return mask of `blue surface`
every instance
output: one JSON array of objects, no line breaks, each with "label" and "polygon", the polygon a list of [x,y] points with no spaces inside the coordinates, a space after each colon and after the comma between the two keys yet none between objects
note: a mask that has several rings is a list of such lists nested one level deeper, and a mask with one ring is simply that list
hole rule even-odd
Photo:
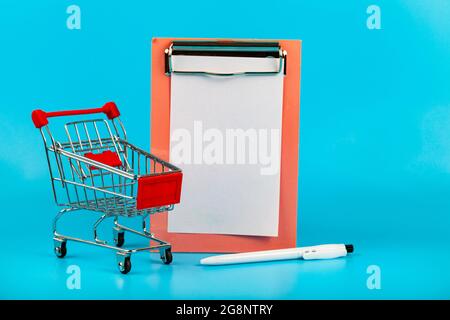
[{"label": "blue surface", "polygon": [[[1,229],[0,298],[195,298],[439,298],[450,299],[450,57],[450,2],[442,1],[285,1],[286,6],[260,1],[194,2],[134,1],[4,1],[0,2],[0,115]],[[301,99],[301,151],[299,191],[299,245],[349,242],[355,244],[356,252],[351,257],[330,261],[292,261],[212,268],[198,266],[201,254],[176,254],[173,266],[162,265],[156,255],[143,254],[133,256],[133,272],[125,277],[116,272],[114,254],[110,251],[69,243],[67,259],[59,260],[52,253],[50,222],[55,212],[41,140],[29,118],[33,108],[53,109],[100,106],[106,101],[115,100],[120,108],[132,142],[149,148],[150,60],[150,39],[156,36],[297,39],[303,40],[303,55]],[[66,25],[66,7],[74,3],[82,8],[82,30],[67,30]],[[382,30],[367,30],[365,8],[374,3],[381,7]],[[68,290],[66,269],[71,263],[81,267],[81,290]],[[94,221],[93,215],[67,219],[68,230],[86,235],[86,224]],[[366,284],[370,264],[381,267],[381,290],[369,290]],[[106,225],[101,231],[106,237],[111,231]]]}]

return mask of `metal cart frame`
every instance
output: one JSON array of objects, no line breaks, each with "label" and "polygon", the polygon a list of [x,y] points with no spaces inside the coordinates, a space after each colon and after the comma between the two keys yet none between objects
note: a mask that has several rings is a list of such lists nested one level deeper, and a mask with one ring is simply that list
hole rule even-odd
[{"label": "metal cart frame", "polygon": [[[42,135],[47,159],[54,198],[57,205],[63,207],[53,219],[53,232],[54,250],[57,257],[62,258],[67,254],[67,241],[73,241],[105,248],[116,251],[117,262],[120,273],[127,274],[131,269],[131,255],[138,252],[159,251],[162,260],[166,265],[172,262],[171,244],[155,237],[146,222],[149,215],[173,210],[175,204],[180,203],[182,173],[179,168],[129,143],[124,126],[119,117],[120,113],[114,102],[108,102],[103,107],[94,109],[48,112],[37,110],[32,111],[32,120]],[[80,210],[88,210],[102,214],[93,225],[93,239],[89,240],[60,233],[57,228],[58,222],[65,214]],[[49,127],[47,118],[80,115],[95,114],[104,113],[108,119],[91,119],[66,123],[64,129],[67,140],[62,142],[56,139]],[[156,244],[137,248],[123,248],[126,231],[143,237]],[[114,218],[113,234],[114,246],[98,237],[98,226],[108,218]],[[142,217],[142,230],[136,230],[119,223],[119,217],[137,217]]]}]

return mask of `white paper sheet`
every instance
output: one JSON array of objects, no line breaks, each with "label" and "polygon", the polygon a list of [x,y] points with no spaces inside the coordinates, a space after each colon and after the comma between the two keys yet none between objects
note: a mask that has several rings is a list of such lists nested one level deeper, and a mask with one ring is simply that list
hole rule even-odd
[{"label": "white paper sheet", "polygon": [[[169,214],[168,232],[247,235],[264,236],[278,236],[278,228],[280,187],[281,135],[283,84],[283,74],[274,75],[240,76],[227,77],[177,74],[171,74],[171,140],[170,161],[183,170],[183,181],[181,203]],[[261,58],[173,56],[172,62],[178,69],[193,70],[206,69],[218,72],[237,72],[253,69],[257,71],[278,68],[278,59]]]}]

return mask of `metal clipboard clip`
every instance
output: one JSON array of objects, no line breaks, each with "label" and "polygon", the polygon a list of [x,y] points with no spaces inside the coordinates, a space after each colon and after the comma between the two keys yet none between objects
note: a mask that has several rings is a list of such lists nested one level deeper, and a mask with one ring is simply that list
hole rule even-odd
[{"label": "metal clipboard clip", "polygon": [[[283,50],[278,42],[246,41],[175,41],[164,51],[165,57],[165,73],[168,77],[172,74],[180,74],[201,75],[224,76],[253,75],[274,75],[282,72],[286,76],[287,68],[287,52]],[[278,60],[273,70],[255,71],[247,70],[243,71],[223,72],[199,70],[194,70],[178,69],[173,62],[173,58],[179,56],[192,56],[215,57],[231,57],[254,58],[267,58],[273,60]]]}]

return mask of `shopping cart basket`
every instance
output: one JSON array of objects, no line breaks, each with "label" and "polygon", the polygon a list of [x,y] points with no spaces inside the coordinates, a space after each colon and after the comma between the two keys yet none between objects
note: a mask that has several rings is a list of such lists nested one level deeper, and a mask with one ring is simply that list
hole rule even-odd
[{"label": "shopping cart basket", "polygon": [[[154,237],[146,223],[147,217],[152,214],[169,211],[180,201],[182,174],[180,169],[127,142],[126,130],[119,118],[120,113],[114,102],[108,102],[103,107],[94,109],[50,112],[35,109],[32,113],[32,120],[41,133],[44,142],[54,197],[57,204],[63,207],[54,218],[53,225],[54,250],[57,257],[63,258],[67,252],[67,240],[74,241],[115,250],[120,272],[126,274],[131,270],[131,253],[147,251],[158,251],[163,262],[169,265],[172,261],[171,244]],[[93,226],[93,240],[87,240],[62,234],[57,231],[57,222],[64,214],[78,210],[87,210],[97,212],[101,215]],[[52,133],[48,124],[49,118],[56,117],[92,114],[104,113],[107,119],[93,119],[71,122],[64,124],[63,140],[58,139]],[[97,236],[97,228],[108,217],[114,218],[113,235],[115,245],[111,245]],[[130,249],[123,248],[125,231],[139,235],[150,240],[150,246]],[[142,230],[138,231],[119,223],[119,217],[136,217],[142,217]]]}]

